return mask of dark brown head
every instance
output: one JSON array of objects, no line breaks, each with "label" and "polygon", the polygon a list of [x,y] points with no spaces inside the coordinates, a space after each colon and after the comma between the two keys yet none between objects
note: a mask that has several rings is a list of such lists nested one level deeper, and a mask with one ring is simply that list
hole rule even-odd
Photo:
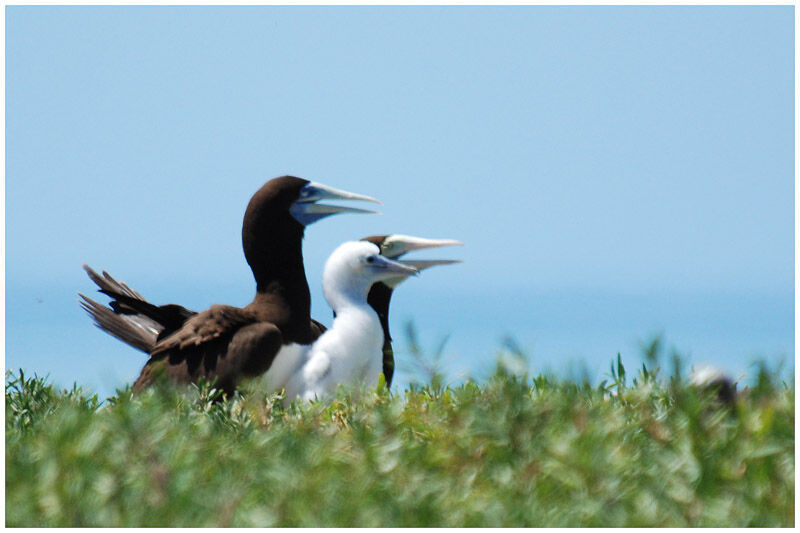
[{"label": "dark brown head", "polygon": [[309,182],[303,179],[290,176],[285,176],[270,180],[255,193],[248,204],[244,217],[242,231],[243,248],[246,259],[252,270],[260,291],[272,279],[277,278],[292,277],[293,273],[305,277],[302,260],[302,239],[305,227],[291,215],[290,211],[295,202],[299,199],[302,190]]},{"label": "dark brown head", "polygon": [[377,245],[380,249],[384,241],[388,236],[389,235],[373,235],[375,236],[370,236],[362,238],[361,240],[364,241],[370,242]]},{"label": "dark brown head", "polygon": [[378,201],[369,197],[339,190],[303,179],[291,176],[284,176],[270,180],[253,195],[245,212],[242,230],[242,239],[245,256],[253,272],[260,291],[273,281],[288,278],[305,280],[302,258],[302,240],[305,227],[328,216],[339,213],[375,213],[373,211],[333,205],[317,204],[321,200],[330,199]]}]

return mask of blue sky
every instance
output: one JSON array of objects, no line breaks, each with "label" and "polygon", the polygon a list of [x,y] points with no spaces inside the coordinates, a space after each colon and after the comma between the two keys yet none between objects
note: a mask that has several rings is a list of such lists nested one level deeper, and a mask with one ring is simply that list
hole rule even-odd
[{"label": "blue sky", "polygon": [[93,288],[79,266],[84,262],[121,278],[156,303],[176,302],[199,310],[212,303],[247,304],[254,286],[240,247],[241,219],[250,195],[269,178],[288,173],[382,199],[382,216],[335,216],[308,229],[304,249],[315,318],[330,322],[319,284],[325,258],[342,241],[384,232],[459,239],[467,246],[425,255],[464,259],[462,265],[431,270],[401,286],[391,309],[397,338],[412,317],[429,347],[449,333],[448,356],[470,371],[490,366],[500,338],[510,332],[530,351],[538,368],[572,359],[603,370],[617,350],[635,355],[637,340],[660,330],[682,351],[742,370],[753,356],[792,358],[794,350],[794,7],[519,7],[515,8],[297,7],[11,7],[6,8],[6,365],[49,374],[65,385],[77,381],[105,391],[135,378],[144,356],[95,330],[77,306],[75,292]]}]

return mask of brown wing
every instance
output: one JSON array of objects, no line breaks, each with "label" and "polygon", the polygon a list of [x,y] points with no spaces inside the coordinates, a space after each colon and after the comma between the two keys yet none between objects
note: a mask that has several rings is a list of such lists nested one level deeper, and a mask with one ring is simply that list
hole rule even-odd
[{"label": "brown wing", "polygon": [[119,315],[109,308],[79,293],[81,299],[78,304],[92,317],[97,327],[129,345],[146,353],[150,352],[156,343],[160,328],[159,324],[144,317],[129,318],[125,315]]},{"label": "brown wing", "polygon": [[107,307],[79,293],[82,299],[79,303],[94,320],[96,325],[101,329],[130,345],[149,354],[156,343],[181,328],[187,319],[197,313],[174,304],[156,306],[145,300],[143,296],[122,282],[115,279],[105,271],[100,275],[84,263],[83,267],[92,281],[99,287],[99,291],[112,298]]},{"label": "brown wing", "polygon": [[218,378],[217,387],[231,394],[242,376],[257,375],[267,370],[282,344],[282,337],[279,329],[273,323],[257,321],[251,312],[238,308],[216,305],[192,317],[176,332],[158,342],[151,353],[152,357],[145,366],[134,385],[134,390],[138,391],[154,382],[159,375],[164,374],[172,381],[187,383],[196,381],[201,377],[211,380]]}]

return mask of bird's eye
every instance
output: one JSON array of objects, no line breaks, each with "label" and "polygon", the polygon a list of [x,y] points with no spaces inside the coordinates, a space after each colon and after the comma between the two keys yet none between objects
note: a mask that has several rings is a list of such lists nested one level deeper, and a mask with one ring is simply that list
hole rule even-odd
[{"label": "bird's eye", "polygon": [[367,256],[366,262],[371,264],[375,262],[375,257],[373,256],[369,256],[368,258]]}]

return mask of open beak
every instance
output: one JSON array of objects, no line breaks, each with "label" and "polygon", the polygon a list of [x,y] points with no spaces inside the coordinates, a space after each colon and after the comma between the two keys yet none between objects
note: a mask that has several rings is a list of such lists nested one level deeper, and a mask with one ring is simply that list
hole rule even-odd
[{"label": "open beak", "polygon": [[344,206],[321,204],[315,203],[322,200],[349,200],[366,201],[381,204],[379,200],[368,196],[337,189],[315,182],[310,182],[301,189],[299,197],[291,206],[290,212],[295,219],[305,226],[312,224],[325,217],[336,214],[343,213],[380,214],[376,211]]},{"label": "open beak", "polygon": [[412,266],[405,264],[404,262],[392,260],[379,255],[374,257],[374,259],[370,266],[374,271],[381,274],[381,279],[392,278],[390,277],[400,276],[404,278],[410,275],[419,275],[419,270]]},{"label": "open beak", "polygon": [[463,246],[462,242],[450,239],[429,239],[405,235],[396,234],[387,236],[384,240],[381,246],[381,254],[387,257],[393,258],[397,258],[411,251],[428,248],[432,248],[457,245]]},{"label": "open beak", "polygon": [[398,260],[399,263],[410,266],[420,271],[421,271],[430,267],[440,265],[445,265],[461,263],[464,261],[458,260]]},{"label": "open beak", "polygon": [[[419,271],[434,266],[460,263],[463,261],[446,259],[434,260],[400,260],[398,258],[411,251],[429,248],[434,248],[448,246],[464,246],[460,241],[449,239],[429,239],[405,235],[396,234],[386,237],[381,245],[381,255],[394,259],[399,263],[414,268]],[[384,281],[389,287],[394,288],[407,277],[403,276]]]}]

